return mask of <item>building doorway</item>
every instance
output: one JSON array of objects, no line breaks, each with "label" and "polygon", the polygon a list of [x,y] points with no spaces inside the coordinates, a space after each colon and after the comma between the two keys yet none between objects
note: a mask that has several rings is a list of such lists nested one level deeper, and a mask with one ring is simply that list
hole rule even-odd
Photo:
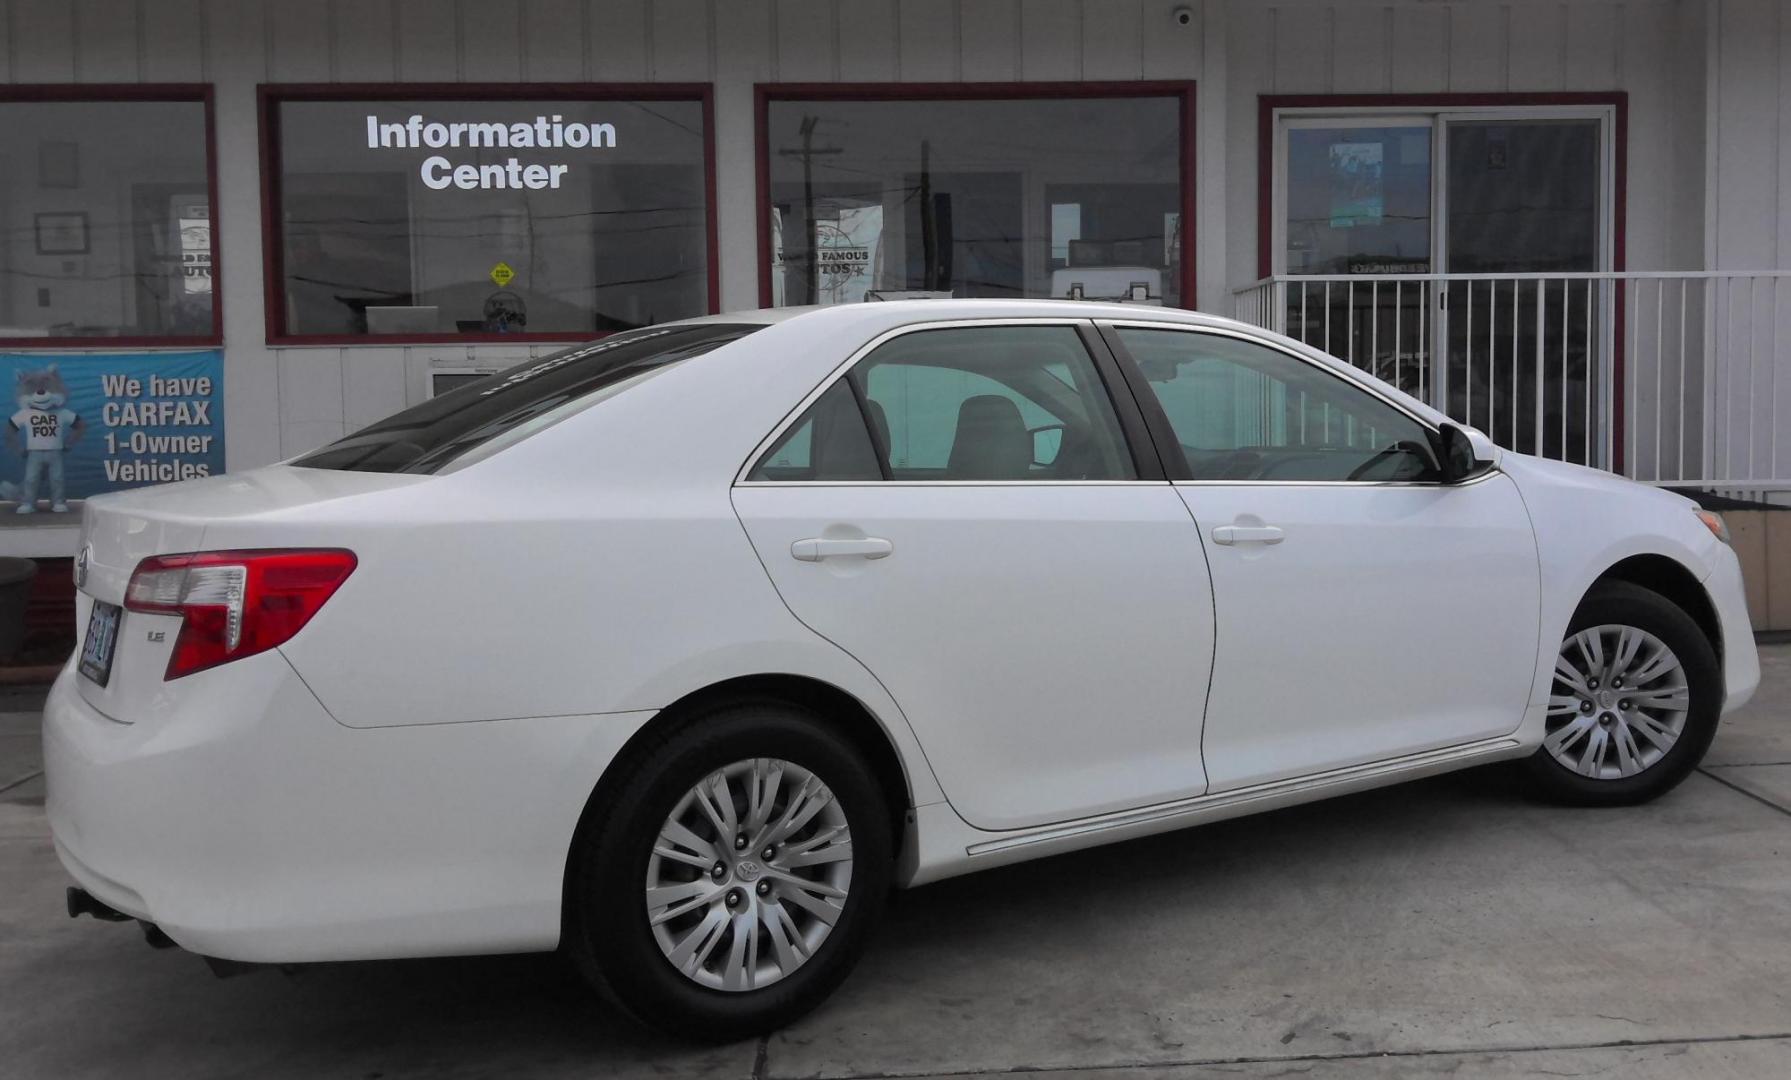
[{"label": "building doorway", "polygon": [[1582,275],[1616,269],[1614,105],[1417,107],[1290,107],[1273,109],[1272,273],[1285,276],[1287,333],[1338,355],[1489,434],[1502,445],[1565,460],[1599,464],[1603,455],[1597,421],[1610,379],[1596,364],[1612,322],[1610,286]]}]

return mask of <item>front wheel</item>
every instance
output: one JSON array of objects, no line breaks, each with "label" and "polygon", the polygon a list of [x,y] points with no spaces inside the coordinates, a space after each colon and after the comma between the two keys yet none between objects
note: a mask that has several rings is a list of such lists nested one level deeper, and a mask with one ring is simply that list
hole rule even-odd
[{"label": "front wheel", "polygon": [[1689,615],[1659,594],[1626,582],[1607,582],[1594,587],[1576,611],[1557,657],[1542,745],[1528,761],[1529,774],[1544,796],[1581,805],[1622,805],[1650,800],[1675,787],[1701,761],[1715,733],[1721,711],[1722,683],[1720,666],[1711,643]]},{"label": "front wheel", "polygon": [[780,1028],[814,1007],[844,979],[860,954],[890,884],[891,818],[878,783],[857,752],[817,717],[781,703],[742,703],[715,709],[689,721],[634,761],[631,778],[611,793],[577,854],[569,896],[568,946],[586,974],[639,1021],[675,1034],[719,1042]]}]

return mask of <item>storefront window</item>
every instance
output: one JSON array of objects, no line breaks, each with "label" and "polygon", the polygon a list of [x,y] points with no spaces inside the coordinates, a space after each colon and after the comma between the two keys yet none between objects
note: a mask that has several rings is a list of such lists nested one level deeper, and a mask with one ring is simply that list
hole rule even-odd
[{"label": "storefront window", "polygon": [[215,341],[218,335],[208,158],[207,103],[197,90],[186,100],[8,99],[0,88],[0,143],[7,166],[0,169],[0,215],[5,223],[0,252],[0,341],[23,345],[77,342],[200,343]]},{"label": "storefront window", "polygon": [[900,88],[873,93],[861,87],[834,99],[770,93],[765,108],[765,172],[769,179],[767,301],[773,305],[828,304],[912,297],[1066,297],[1134,300],[1180,306],[1185,296],[1185,119],[1189,94],[1184,88],[1087,88],[1087,95],[978,99],[974,87],[923,100]]},{"label": "storefront window", "polygon": [[708,313],[711,309],[707,110],[699,90],[664,100],[493,98],[377,97],[338,89],[326,100],[275,94],[268,105],[279,234],[272,275],[281,285],[269,329],[273,338],[446,338],[506,335],[577,339]]}]

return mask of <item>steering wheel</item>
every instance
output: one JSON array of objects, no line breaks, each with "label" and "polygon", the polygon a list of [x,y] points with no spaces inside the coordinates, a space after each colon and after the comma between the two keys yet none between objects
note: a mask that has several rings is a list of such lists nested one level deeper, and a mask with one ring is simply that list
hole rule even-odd
[{"label": "steering wheel", "polygon": [[1423,459],[1427,456],[1428,448],[1412,440],[1400,440],[1376,452],[1348,474],[1345,480],[1354,481],[1360,479],[1375,467],[1385,461],[1400,454],[1411,454]]}]

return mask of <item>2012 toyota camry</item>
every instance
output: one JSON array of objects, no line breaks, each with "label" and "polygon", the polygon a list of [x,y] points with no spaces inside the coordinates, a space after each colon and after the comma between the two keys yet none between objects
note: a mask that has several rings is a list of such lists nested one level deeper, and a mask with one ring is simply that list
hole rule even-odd
[{"label": "2012 toyota camry", "polygon": [[621,333],[468,385],[283,465],[90,500],[77,570],[84,643],[56,683],[44,714],[50,819],[75,910],[145,921],[189,951],[232,962],[291,962],[561,949],[638,1019],[711,1038],[782,1025],[819,1001],[847,975],[892,884],[901,886],[1484,763],[1520,759],[1532,785],[1560,802],[1609,806],[1656,797],[1682,780],[1759,678],[1737,567],[1720,519],[1684,498],[1593,470],[1510,453],[1362,372],[1287,339],[1214,317],[1131,306],[955,300],[718,316]]}]

